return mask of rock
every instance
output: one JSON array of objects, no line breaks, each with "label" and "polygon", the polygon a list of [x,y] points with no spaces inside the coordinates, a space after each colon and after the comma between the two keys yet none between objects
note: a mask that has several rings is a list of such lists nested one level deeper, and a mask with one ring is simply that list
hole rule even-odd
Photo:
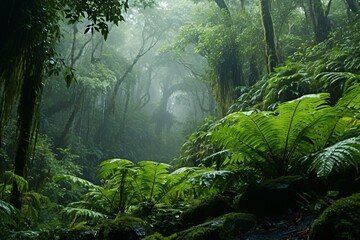
[{"label": "rock", "polygon": [[229,213],[209,221],[172,235],[166,239],[173,240],[184,240],[182,239],[191,240],[222,240],[235,239],[247,231],[255,225],[255,216],[251,214],[243,213]]},{"label": "rock", "polygon": [[230,212],[233,212],[234,210],[230,205],[226,198],[219,196],[215,196],[204,201],[198,204],[191,207],[180,215],[180,222],[183,226],[188,227],[196,225],[202,223],[208,219],[214,218]]},{"label": "rock", "polygon": [[61,236],[60,235],[60,240],[94,240],[96,239],[95,235],[91,231],[81,230],[72,230]]},{"label": "rock", "polygon": [[100,240],[126,239],[127,240],[138,240],[145,237],[147,235],[151,234],[151,229],[144,221],[139,218],[134,217],[130,216],[120,216],[113,220],[108,221],[103,223],[99,229],[98,238]]},{"label": "rock", "polygon": [[246,190],[243,194],[239,196],[238,201],[238,206],[241,211],[247,211],[255,214],[261,216],[272,214],[278,214],[278,213],[297,206],[298,194],[304,187],[304,179],[300,176],[286,176],[275,179],[265,180],[263,182],[254,184],[248,186]]},{"label": "rock", "polygon": [[325,210],[320,216],[314,223],[311,228],[310,239],[313,240],[356,240],[360,239],[360,193],[353,195],[349,197],[338,200]]}]

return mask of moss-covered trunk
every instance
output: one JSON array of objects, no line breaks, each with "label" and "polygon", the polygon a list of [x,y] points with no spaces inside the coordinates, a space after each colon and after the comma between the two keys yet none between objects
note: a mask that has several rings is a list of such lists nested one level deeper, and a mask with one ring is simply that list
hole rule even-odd
[{"label": "moss-covered trunk", "polygon": [[260,0],[261,12],[261,17],[263,25],[264,34],[264,38],[266,54],[267,71],[272,72],[275,67],[276,67],[278,63],[278,59],[276,51],[275,42],[275,37],[272,19],[270,11],[270,0]]}]

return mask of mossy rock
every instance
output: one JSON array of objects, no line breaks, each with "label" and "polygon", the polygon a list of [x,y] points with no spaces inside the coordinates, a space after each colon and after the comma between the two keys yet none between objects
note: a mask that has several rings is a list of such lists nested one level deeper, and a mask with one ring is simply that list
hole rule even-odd
[{"label": "mossy rock", "polygon": [[202,202],[191,207],[187,210],[182,213],[179,220],[184,227],[188,227],[197,225],[206,221],[206,220],[214,218],[234,211],[229,202],[229,200],[221,196],[216,196],[211,198],[207,199]]},{"label": "mossy rock", "polygon": [[246,190],[243,194],[239,196],[238,201],[238,206],[241,211],[245,211],[253,213],[257,215],[262,216],[272,214],[277,214],[288,209],[297,207],[298,203],[298,193],[304,189],[305,183],[304,179],[300,176],[284,176],[276,179],[265,180],[262,182],[254,184],[248,186]]},{"label": "mossy rock", "polygon": [[142,238],[151,233],[151,228],[144,221],[139,218],[134,217],[130,216],[120,216],[113,220],[107,221],[102,224],[99,231],[98,238],[100,240],[124,239],[129,240],[138,240]]},{"label": "mossy rock", "polygon": [[360,192],[349,197],[338,200],[325,210],[315,222],[312,226],[311,230],[310,239],[313,240],[359,240],[360,238]]},{"label": "mossy rock", "polygon": [[161,235],[161,234],[157,232],[144,238],[141,240],[166,240],[167,238]]},{"label": "mossy rock", "polygon": [[221,240],[236,239],[242,234],[246,232],[255,225],[255,216],[251,214],[243,213],[229,213],[202,224],[195,226],[183,231],[172,235],[166,239],[173,240],[184,240],[182,239],[191,240]]}]

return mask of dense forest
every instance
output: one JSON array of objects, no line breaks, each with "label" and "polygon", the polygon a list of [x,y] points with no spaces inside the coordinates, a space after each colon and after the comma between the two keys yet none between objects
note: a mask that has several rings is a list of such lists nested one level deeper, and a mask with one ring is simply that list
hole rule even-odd
[{"label": "dense forest", "polygon": [[6,0],[1,6],[0,64],[0,239],[107,240],[111,239],[148,240],[265,240],[269,239],[360,240],[360,70],[360,2],[356,0],[127,0],[92,0],[82,1],[60,0]]}]

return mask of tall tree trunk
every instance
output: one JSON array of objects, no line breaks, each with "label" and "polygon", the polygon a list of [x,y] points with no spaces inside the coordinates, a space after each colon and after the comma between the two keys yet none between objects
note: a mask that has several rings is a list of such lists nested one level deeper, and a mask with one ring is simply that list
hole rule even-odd
[{"label": "tall tree trunk", "polygon": [[276,67],[278,63],[278,59],[275,44],[275,38],[273,25],[272,18],[270,12],[270,0],[260,0],[261,12],[262,23],[263,23],[264,36],[266,55],[267,70],[268,72],[272,72],[275,67]]},{"label": "tall tree trunk", "polygon": [[[221,116],[225,116],[227,112],[229,107],[234,103],[238,96],[235,91],[237,87],[244,84],[242,73],[242,65],[239,58],[238,53],[238,45],[235,40],[236,36],[232,36],[232,38],[223,48],[221,59],[215,69],[217,75],[216,84],[214,88],[217,101],[218,105],[218,111]],[[227,28],[231,28],[233,25],[233,21],[229,9],[224,0],[214,0],[218,7],[226,13],[225,17],[225,23]]]},{"label": "tall tree trunk", "polygon": [[[43,64],[30,66],[34,63],[28,63],[24,77],[24,82],[21,91],[21,95],[18,110],[18,118],[17,122],[18,134],[18,142],[15,160],[15,169],[14,173],[22,177],[26,178],[27,164],[32,151],[33,136],[36,131],[37,126],[38,114],[43,86]],[[11,195],[11,204],[15,207],[21,209],[20,192],[17,186],[14,182]],[[45,63],[40,60],[39,62]]]},{"label": "tall tree trunk", "polygon": [[330,31],[330,26],[323,9],[321,0],[309,0],[310,10],[310,15],[312,19],[315,38],[316,43],[319,43],[327,39],[328,35]]}]

